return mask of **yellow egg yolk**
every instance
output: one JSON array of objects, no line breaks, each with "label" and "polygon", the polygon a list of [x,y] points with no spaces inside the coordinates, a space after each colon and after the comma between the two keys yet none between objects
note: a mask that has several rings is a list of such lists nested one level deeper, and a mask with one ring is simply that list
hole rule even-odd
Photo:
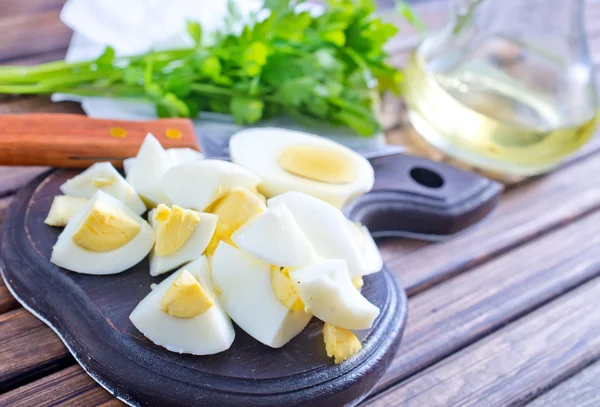
[{"label": "yellow egg yolk", "polygon": [[178,251],[186,242],[199,224],[200,217],[198,212],[192,210],[184,209],[175,205],[170,208],[163,204],[159,204],[154,213],[153,218],[153,226],[156,238],[155,249],[155,254],[159,256],[168,256]]},{"label": "yellow egg yolk", "polygon": [[114,184],[117,180],[113,177],[108,176],[110,177],[99,177],[92,180],[94,187],[98,188],[102,188],[102,187]]},{"label": "yellow egg yolk", "polygon": [[361,343],[355,335],[349,330],[326,323],[324,323],[323,333],[326,350],[328,357],[334,357],[335,364],[341,363],[356,354],[362,347]]},{"label": "yellow egg yolk", "polygon": [[257,192],[250,191],[245,189],[235,189],[218,200],[205,211],[217,215],[218,219],[216,228],[212,238],[206,250],[207,255],[213,254],[221,240],[233,246],[236,246],[231,239],[231,235],[245,223],[249,220],[262,213],[266,210],[264,201]]},{"label": "yellow egg yolk", "polygon": [[79,227],[74,233],[71,240],[80,247],[86,250],[94,252],[108,252],[120,248],[132,240],[140,231],[140,224],[126,214],[122,209],[115,207],[103,202],[96,202]]},{"label": "yellow egg yolk", "polygon": [[357,277],[352,278],[352,283],[357,290],[363,287],[364,283],[363,278],[359,276]]},{"label": "yellow egg yolk", "polygon": [[305,307],[303,303],[295,289],[289,275],[290,268],[285,268],[281,269],[277,266],[272,266],[270,276],[271,285],[275,294],[281,303],[287,308],[292,311],[299,311],[304,310]]},{"label": "yellow egg yolk", "polygon": [[349,160],[341,154],[331,149],[308,146],[298,146],[289,147],[282,151],[279,157],[279,165],[286,171],[300,177],[331,184],[343,184],[351,182],[355,179],[355,172],[354,168]]},{"label": "yellow egg yolk", "polygon": [[171,286],[160,301],[160,306],[162,311],[172,316],[179,318],[191,318],[202,314],[212,307],[214,302],[212,297],[188,270],[183,270],[179,276],[173,282]]}]

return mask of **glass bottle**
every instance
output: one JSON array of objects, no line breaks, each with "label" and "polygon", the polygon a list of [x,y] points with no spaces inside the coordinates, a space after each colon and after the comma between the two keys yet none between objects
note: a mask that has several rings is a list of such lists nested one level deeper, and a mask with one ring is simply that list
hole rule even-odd
[{"label": "glass bottle", "polygon": [[426,141],[450,156],[479,168],[511,176],[526,176],[540,174],[553,168],[564,158],[582,146],[594,133],[598,113],[594,70],[588,52],[584,20],[584,0],[455,0],[452,19],[443,29],[428,36],[410,57],[405,74],[405,98],[411,123]]}]

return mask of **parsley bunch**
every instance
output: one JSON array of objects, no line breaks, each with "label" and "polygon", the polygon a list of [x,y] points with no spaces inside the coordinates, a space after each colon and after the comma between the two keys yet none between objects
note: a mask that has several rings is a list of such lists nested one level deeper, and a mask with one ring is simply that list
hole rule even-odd
[{"label": "parsley bunch", "polygon": [[209,41],[204,41],[201,25],[188,22],[187,30],[196,45],[192,48],[158,51],[130,57],[116,57],[110,46],[97,60],[70,64],[63,61],[52,62],[32,67],[0,67],[0,93],[31,94],[59,92],[87,96],[109,96],[119,98],[141,98],[154,102],[159,117],[195,117],[203,111],[231,114],[238,124],[252,124],[262,119],[285,115],[304,122],[325,122],[348,127],[365,136],[373,135],[380,127],[373,108],[380,93],[387,91],[398,92],[402,76],[400,71],[386,63],[387,55],[382,46],[397,32],[396,26],[382,21],[374,15],[375,5],[374,0],[328,0],[326,10],[319,16],[297,11],[299,1],[279,0],[265,0],[265,9],[243,24],[237,9],[230,7],[225,30],[218,33]]}]

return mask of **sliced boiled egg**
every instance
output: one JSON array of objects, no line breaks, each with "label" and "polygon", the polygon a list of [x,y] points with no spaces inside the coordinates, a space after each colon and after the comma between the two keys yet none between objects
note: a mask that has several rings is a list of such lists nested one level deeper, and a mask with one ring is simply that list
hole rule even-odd
[{"label": "sliced boiled egg", "polygon": [[200,257],[203,253],[211,240],[217,224],[217,215],[202,213],[182,208],[176,205],[169,207],[160,203],[149,215],[149,221],[153,228],[156,242],[154,248],[150,255],[150,275],[155,276],[171,270]]},{"label": "sliced boiled egg", "polygon": [[377,245],[373,239],[367,227],[358,223],[348,220],[347,224],[360,250],[362,256],[367,267],[368,274],[379,272],[383,266],[383,261]]},{"label": "sliced boiled egg", "polygon": [[166,150],[167,153],[171,160],[174,165],[178,165],[186,163],[200,160],[204,159],[204,155],[196,150],[189,148],[171,148]]},{"label": "sliced boiled egg", "polygon": [[208,261],[204,255],[174,273],[155,287],[136,307],[130,315],[130,320],[137,329],[149,339],[156,344],[174,352],[201,355],[214,354],[229,349],[235,337],[235,332],[229,318],[215,296]]},{"label": "sliced boiled egg", "polygon": [[214,202],[235,188],[242,188],[250,190],[254,190],[260,179],[249,171],[235,164],[219,160],[202,160],[176,166],[167,171],[160,180],[160,187],[173,204],[199,211],[203,211]]},{"label": "sliced boiled egg", "polygon": [[358,330],[370,328],[379,313],[379,309],[365,298],[354,286],[348,274],[345,261],[337,259],[329,259],[301,268],[289,271],[289,276],[308,312],[325,322],[345,329]]},{"label": "sliced boiled egg", "polygon": [[[171,161],[171,165],[177,165],[185,163],[199,160],[204,159],[204,155],[196,150],[189,148],[171,148],[165,150],[167,154]],[[136,159],[135,157],[132,157],[124,159],[123,164],[123,168],[126,175],[128,174]]]},{"label": "sliced boiled egg", "polygon": [[274,348],[281,347],[302,331],[311,319],[311,315],[302,309],[290,308],[282,303],[276,294],[271,282],[271,274],[272,266],[247,254],[221,241],[216,250],[212,260],[212,275],[218,298],[231,318],[246,332],[260,342]]},{"label": "sliced boiled egg", "polygon": [[234,244],[231,238],[232,234],[248,221],[253,218],[263,213],[267,210],[263,197],[256,192],[251,191],[241,188],[235,188],[208,207],[205,211],[218,216],[217,226],[211,242],[206,250],[207,254],[213,254],[220,241],[226,242],[232,245]]},{"label": "sliced boiled egg", "polygon": [[249,221],[234,233],[231,238],[240,249],[269,264],[286,267],[302,267],[315,260],[317,256],[300,227],[287,207],[282,203]]},{"label": "sliced boiled egg", "polygon": [[71,219],[59,237],[52,251],[51,262],[56,265],[72,271],[87,274],[112,274],[121,272],[140,262],[150,251],[154,243],[154,234],[150,225],[133,211],[115,198],[101,191],[97,191],[92,197]]},{"label": "sliced boiled egg", "polygon": [[83,172],[67,181],[60,186],[61,191],[66,195],[89,198],[99,190],[104,192],[114,197],[125,204],[137,214],[140,215],[146,211],[146,207],[134,189],[119,173],[110,162],[100,162],[94,164]]},{"label": "sliced boiled egg", "polygon": [[67,195],[58,195],[60,196],[55,196],[52,203],[48,214],[44,222],[46,225],[62,227],[66,226],[71,217],[88,202],[87,198],[69,196]]},{"label": "sliced boiled egg", "polygon": [[333,357],[335,364],[339,364],[353,356],[362,348],[362,344],[354,334],[349,330],[326,323],[324,323],[323,333],[327,356],[329,357]]},{"label": "sliced boiled egg", "polygon": [[276,128],[255,128],[241,131],[233,135],[230,140],[230,154],[233,162],[246,168],[259,176],[262,181],[257,189],[269,198],[290,191],[298,191],[317,197],[334,205],[339,208],[359,196],[367,192],[374,186],[374,172],[372,166],[366,159],[352,150],[333,141],[303,132]]},{"label": "sliced boiled egg", "polygon": [[127,173],[127,180],[144,200],[150,209],[161,203],[170,205],[170,201],[159,187],[159,181],[163,175],[172,165],[170,157],[155,137],[150,133],[148,133]]},{"label": "sliced boiled egg", "polygon": [[347,224],[348,221],[340,210],[332,205],[319,199],[300,192],[289,192],[272,198],[267,201],[268,208],[273,208],[284,203],[291,213],[317,254],[326,259],[344,259],[347,263],[350,277],[357,277],[370,273],[359,247]]}]

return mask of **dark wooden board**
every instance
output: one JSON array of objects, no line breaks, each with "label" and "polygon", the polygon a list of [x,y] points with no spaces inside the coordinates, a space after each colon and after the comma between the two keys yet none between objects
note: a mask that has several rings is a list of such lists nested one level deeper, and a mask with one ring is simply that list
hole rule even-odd
[{"label": "dark wooden board", "polygon": [[14,199],[5,221],[1,260],[3,276],[8,285],[27,306],[57,331],[83,368],[118,397],[131,403],[162,406],[201,403],[207,405],[241,404],[248,405],[304,405],[354,404],[365,396],[383,374],[397,348],[406,319],[406,299],[397,282],[387,270],[365,278],[364,295],[381,308],[381,314],[371,331],[364,333],[363,351],[350,361],[336,366],[326,357],[321,332],[322,324],[314,319],[304,332],[283,348],[275,350],[260,344],[238,329],[233,347],[220,354],[202,357],[175,354],[153,344],[137,331],[127,318],[135,306],[150,290],[150,284],[162,280],[150,277],[146,261],[123,273],[111,276],[91,276],[68,272],[51,265],[48,260],[60,230],[43,225],[49,206],[61,183],[73,176],[76,172],[58,171],[40,177],[25,188]]},{"label": "dark wooden board", "polygon": [[498,407],[523,405],[541,393],[561,382],[600,358],[600,309],[597,304],[600,293],[600,279],[597,278],[474,344],[465,348],[431,367],[422,371],[366,403],[368,407],[415,406],[437,407],[468,406]]}]

